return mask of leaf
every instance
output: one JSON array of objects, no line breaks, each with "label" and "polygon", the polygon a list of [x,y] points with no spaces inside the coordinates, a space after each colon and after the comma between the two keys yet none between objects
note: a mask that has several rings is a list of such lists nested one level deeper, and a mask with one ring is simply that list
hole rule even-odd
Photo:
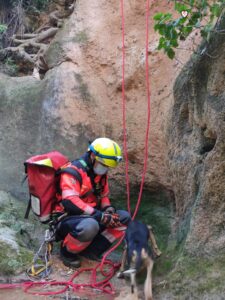
[{"label": "leaf", "polygon": [[190,19],[189,17],[189,23],[190,25],[194,25],[194,27],[197,23],[198,25],[199,20],[203,19],[202,18],[202,14],[199,12],[195,12],[193,13],[192,14]]},{"label": "leaf", "polygon": [[176,39],[172,39],[170,42],[172,46],[176,48],[177,47],[178,47],[177,37]]},{"label": "leaf", "polygon": [[167,30],[167,29],[166,25],[161,25],[163,26],[159,27],[159,32],[161,35],[165,35],[165,34]]},{"label": "leaf", "polygon": [[165,38],[164,37],[160,37],[159,43],[157,49],[159,50],[165,47]]},{"label": "leaf", "polygon": [[160,21],[160,25],[162,23],[166,23],[167,21],[171,21],[172,17],[172,14],[168,13],[167,13],[165,14],[164,14]]},{"label": "leaf", "polygon": [[154,30],[157,31],[159,28],[159,24],[155,24],[154,26]]},{"label": "leaf", "polygon": [[189,11],[189,8],[185,5],[184,4],[179,2],[175,2],[175,10],[179,12],[180,13],[183,11]]},{"label": "leaf", "polygon": [[167,54],[170,59],[173,59],[175,57],[175,53],[173,49],[172,48],[168,48],[166,51]]},{"label": "leaf", "polygon": [[192,32],[193,28],[193,26],[185,26],[187,27],[183,27],[182,33],[186,36],[187,36]]},{"label": "leaf", "polygon": [[156,16],[155,14],[153,19],[157,21],[157,20],[161,20],[164,15],[164,13],[157,13]]},{"label": "leaf", "polygon": [[[190,34],[193,30],[197,29],[201,30],[201,34],[204,39],[208,40],[211,34],[213,24],[215,24],[215,18],[218,18],[221,14],[223,8],[225,8],[225,0],[173,0],[174,6],[176,12],[181,13],[187,10],[188,14],[187,17],[181,17],[177,18],[173,17],[171,13],[159,13],[154,16],[155,23],[154,26],[155,31],[158,31],[161,37],[160,38],[158,46],[158,49],[163,49],[170,59],[174,59],[175,53],[174,49],[179,46],[179,40],[185,40]],[[204,19],[204,25],[203,22],[203,17]],[[204,28],[203,26],[206,24]]]},{"label": "leaf", "polygon": [[173,26],[176,27],[180,24],[181,24],[186,21],[185,20],[185,19],[181,17],[182,18],[179,18],[172,22]]}]

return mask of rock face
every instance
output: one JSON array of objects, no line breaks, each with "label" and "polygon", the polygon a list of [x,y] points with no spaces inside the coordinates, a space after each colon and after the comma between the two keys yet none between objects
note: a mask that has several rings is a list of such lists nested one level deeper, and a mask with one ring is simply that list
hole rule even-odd
[{"label": "rock face", "polygon": [[[178,78],[174,87],[174,103],[171,120],[168,131],[169,159],[169,166],[175,194],[177,219],[178,237],[179,242],[186,239],[185,249],[191,253],[196,255],[200,254],[211,255],[224,252],[225,240],[224,230],[225,222],[224,216],[225,210],[224,203],[225,191],[224,187],[225,173],[224,155],[225,143],[225,108],[224,104],[225,98],[225,40],[224,35],[217,33],[210,40],[208,44],[202,45],[202,56],[194,56],[184,69]],[[225,18],[223,18],[220,23],[218,30],[224,30],[225,26]]]},{"label": "rock face", "polygon": [[[208,43],[201,46],[200,55],[195,55],[182,70],[173,87],[175,79],[180,71],[180,63],[168,60],[164,55],[156,51],[158,37],[153,31],[153,22],[150,18],[150,42],[148,46],[149,53],[151,94],[151,123],[149,139],[149,160],[145,185],[145,197],[142,201],[142,210],[139,215],[146,223],[150,221],[159,230],[156,234],[161,248],[166,253],[158,263],[160,276],[164,276],[176,261],[174,274],[171,278],[171,286],[165,290],[164,280],[158,284],[159,299],[223,299],[215,296],[219,277],[223,296],[225,274],[220,266],[224,264],[225,228],[224,182],[225,178],[225,105],[225,35],[221,34],[225,29],[225,18],[219,24],[221,32],[213,34]],[[22,199],[27,198],[26,188],[20,185],[23,175],[23,162],[32,155],[57,149],[72,159],[81,154],[87,149],[88,141],[100,136],[105,136],[115,139],[122,146],[123,140],[121,81],[122,67],[122,48],[121,17],[119,4],[115,1],[109,0],[87,1],[89,0],[76,1],[74,12],[64,23],[50,44],[44,58],[49,69],[41,81],[29,76],[13,78],[0,73],[0,125],[1,129],[0,148],[0,189],[11,193]],[[143,166],[144,144],[147,115],[147,103],[145,81],[145,8],[141,0],[125,0],[125,44],[126,48],[125,71],[126,115],[130,180],[133,190],[139,186]],[[13,224],[9,223],[9,213],[20,211],[9,198],[9,194],[4,192],[0,194],[0,202],[2,209],[0,216],[0,253],[5,253],[5,248],[9,249],[8,259],[3,261],[0,255],[0,269],[7,273],[13,273],[17,267],[23,269],[27,262],[22,260],[24,252],[29,259],[29,254],[18,241],[18,235],[21,231],[13,227],[23,216],[13,215],[11,219]],[[124,163],[111,173],[113,192],[120,192],[121,199],[125,194]],[[176,54],[177,59],[185,64],[193,50],[186,41],[182,45],[183,49]],[[172,9],[171,3],[164,7],[161,1],[151,1],[151,16],[160,11],[168,11]],[[174,251],[177,245],[183,247],[189,264],[188,277],[184,257],[177,259],[181,251]],[[211,289],[215,297],[203,297],[199,281],[202,281],[204,290]],[[173,225],[172,255],[170,251],[170,241],[171,221]],[[12,252],[16,252],[17,259],[8,265]],[[207,276],[203,278],[201,272],[205,260],[204,272]],[[215,280],[215,291],[209,284]],[[159,295],[162,291],[168,294],[164,297]],[[217,268],[213,267],[217,255]],[[212,258],[208,269],[209,254]],[[192,262],[195,267],[195,277],[193,273]],[[8,201],[11,206],[3,208]],[[23,232],[26,225],[20,224]],[[183,295],[183,286],[188,287]],[[190,263],[190,256],[195,258]],[[195,289],[198,284],[198,295]],[[175,287],[175,293],[170,295]]]},{"label": "rock face", "polygon": [[[26,188],[21,186],[21,182],[24,176],[23,162],[32,155],[57,149],[67,155],[71,155],[71,160],[75,151],[78,153],[85,149],[86,141],[91,137],[92,129],[81,123],[77,117],[75,125],[70,123],[72,116],[70,112],[64,124],[60,111],[60,106],[65,106],[63,101],[64,97],[63,93],[68,87],[63,84],[63,77],[69,77],[69,70],[65,75],[65,70],[60,65],[57,69],[49,71],[44,81],[38,81],[31,77],[11,78],[1,74],[0,93],[1,101],[0,105],[1,109],[0,113],[1,117],[1,130],[2,130],[0,147],[1,155],[0,162],[2,173],[1,171],[0,189],[8,191],[21,198],[25,196],[23,192]],[[79,110],[79,114],[75,114],[79,116],[83,113]],[[88,110],[85,110],[86,117]],[[66,84],[69,81],[65,80]]]},{"label": "rock face", "polygon": [[[49,69],[41,81],[30,76],[13,78],[0,74],[0,124],[1,128],[0,151],[0,189],[10,192],[24,200],[26,190],[19,185],[23,177],[23,162],[32,155],[57,149],[72,159],[82,154],[87,148],[88,141],[100,136],[106,136],[114,139],[122,146],[123,138],[121,81],[122,67],[122,40],[120,4],[111,0],[87,1],[76,1],[74,11],[59,30],[43,57]],[[156,191],[160,189],[168,191],[168,200],[175,200],[175,209],[177,218],[174,227],[174,233],[178,242],[186,241],[186,249],[194,253],[200,249],[204,252],[221,249],[224,245],[223,231],[224,227],[223,187],[224,171],[223,157],[224,91],[224,36],[220,35],[210,42],[202,56],[193,59],[184,69],[176,82],[173,99],[173,83],[180,70],[180,63],[171,61],[162,54],[156,52],[158,37],[153,30],[152,16],[159,11],[168,11],[172,9],[172,3],[164,7],[161,1],[151,1],[150,14],[150,42],[148,46],[150,69],[151,97],[151,123],[149,139],[149,161],[145,183],[146,189]],[[125,27],[125,48],[126,52],[125,65],[126,116],[130,180],[133,187],[139,186],[144,159],[144,145],[147,116],[147,104],[145,74],[145,6],[141,0],[131,0],[124,3]],[[125,191],[124,163],[117,169],[112,171],[114,190]],[[177,51],[177,58],[185,63],[191,50],[187,42],[183,44],[185,51]]]},{"label": "rock face", "polygon": [[[0,166],[2,171],[0,177],[0,188],[11,192],[24,198],[24,193],[20,183],[23,177],[23,162],[29,156],[54,149],[61,151],[72,159],[86,151],[88,141],[100,136],[105,136],[115,139],[119,144],[123,143],[121,80],[122,68],[122,38],[120,5],[114,1],[101,0],[96,2],[84,1],[77,1],[72,15],[66,20],[49,46],[44,58],[49,70],[42,81],[37,80],[30,76],[13,78],[1,74],[0,91],[0,120],[1,132],[0,149],[1,153]],[[124,9],[125,21],[125,45],[126,49],[125,68],[126,114],[130,180],[132,185],[139,185],[143,166],[144,148],[147,114],[147,103],[145,79],[145,6],[141,0],[133,0],[125,3]],[[157,11],[171,10],[172,4],[165,8],[159,0],[151,3],[149,56],[151,91],[151,126],[149,140],[149,161],[146,179],[146,187],[156,188],[160,186],[172,190],[170,179],[167,175],[166,155],[167,151],[165,135],[169,110],[172,104],[172,87],[174,80],[180,69],[180,65],[171,61],[162,54],[158,54],[156,50],[158,36],[154,33],[152,17]],[[113,172],[117,183],[116,187],[124,188],[124,162],[119,168]],[[184,52],[180,52],[177,57],[185,62],[187,58]]]},{"label": "rock face", "polygon": [[5,192],[0,191],[0,204],[1,206],[0,223],[0,276],[4,275],[17,274],[22,271],[31,264],[33,256],[31,249],[33,242],[31,242],[31,235],[33,240],[38,231],[38,227],[29,223],[23,221],[22,216],[24,209],[23,205],[21,203],[19,204],[17,200]]}]

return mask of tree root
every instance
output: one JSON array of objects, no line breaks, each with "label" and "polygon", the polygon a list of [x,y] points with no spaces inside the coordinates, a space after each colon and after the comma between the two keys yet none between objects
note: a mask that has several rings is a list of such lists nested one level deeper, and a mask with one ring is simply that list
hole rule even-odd
[{"label": "tree root", "polygon": [[23,69],[32,70],[35,78],[40,78],[39,73],[45,73],[49,68],[44,58],[44,55],[48,47],[48,45],[52,39],[56,34],[61,26],[62,26],[63,20],[71,14],[74,8],[74,0],[53,0],[58,5],[57,9],[50,13],[48,22],[44,24],[40,27],[33,33],[15,34],[11,37],[11,46],[0,50],[0,60],[4,60],[8,57],[14,58],[13,59],[17,65],[23,65]]}]

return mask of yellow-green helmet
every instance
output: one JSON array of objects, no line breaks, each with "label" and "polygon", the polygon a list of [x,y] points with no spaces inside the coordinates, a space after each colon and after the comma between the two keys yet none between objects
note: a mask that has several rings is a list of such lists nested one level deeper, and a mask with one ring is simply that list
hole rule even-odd
[{"label": "yellow-green helmet", "polygon": [[117,166],[118,164],[122,159],[122,154],[121,149],[117,143],[112,140],[108,138],[96,138],[90,145],[88,150],[92,151],[96,156],[95,159],[101,163],[109,167],[113,168]]}]

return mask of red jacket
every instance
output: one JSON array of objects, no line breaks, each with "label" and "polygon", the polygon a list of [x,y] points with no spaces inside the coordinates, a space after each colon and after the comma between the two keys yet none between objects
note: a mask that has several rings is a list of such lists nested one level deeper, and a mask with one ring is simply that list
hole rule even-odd
[{"label": "red jacket", "polygon": [[73,175],[65,173],[61,174],[60,184],[61,194],[58,198],[59,202],[54,211],[64,211],[65,206],[64,203],[70,205],[68,206],[77,209],[78,213],[74,214],[86,214],[90,215],[94,212],[94,208],[102,209],[107,206],[110,205],[110,201],[108,197],[109,191],[107,175],[99,176],[101,175],[96,175],[94,178],[96,188],[100,188],[100,192],[96,195],[91,179],[85,170],[78,168],[70,163],[67,167],[71,167],[77,170],[81,176],[82,180],[82,186],[80,183]]}]

